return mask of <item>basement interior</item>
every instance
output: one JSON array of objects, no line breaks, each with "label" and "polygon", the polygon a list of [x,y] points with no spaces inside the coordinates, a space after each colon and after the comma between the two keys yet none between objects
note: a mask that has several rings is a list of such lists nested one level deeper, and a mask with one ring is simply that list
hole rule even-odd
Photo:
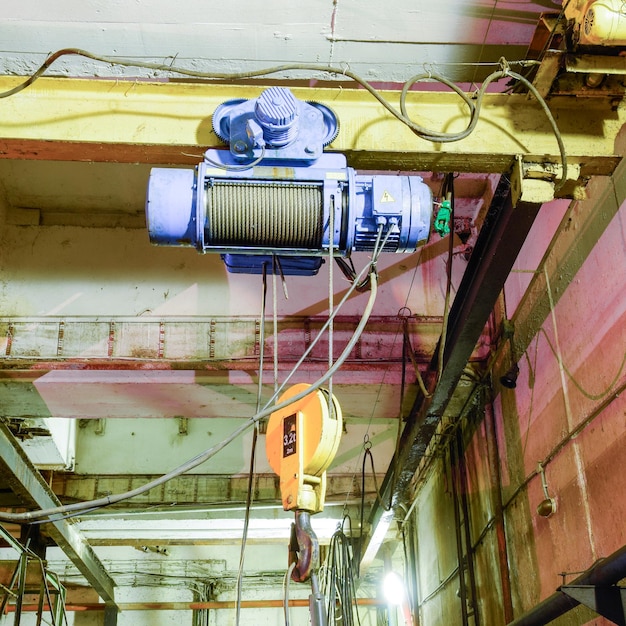
[{"label": "basement interior", "polygon": [[27,626],[512,626],[626,624],[626,325],[626,8],[621,0],[442,0],[434,5],[402,0],[379,3],[336,0],[231,3],[80,0],[24,1],[3,7],[0,27],[0,625]]}]

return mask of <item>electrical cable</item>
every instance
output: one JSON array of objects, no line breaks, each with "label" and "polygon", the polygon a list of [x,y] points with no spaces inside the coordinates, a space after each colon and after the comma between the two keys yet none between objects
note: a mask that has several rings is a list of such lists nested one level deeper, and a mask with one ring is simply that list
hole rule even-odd
[{"label": "electrical cable", "polygon": [[[230,73],[202,72],[170,65],[120,59],[97,55],[78,48],[65,48],[52,53],[36,71],[25,81],[19,85],[0,94],[0,98],[13,96],[34,83],[58,59],[67,55],[76,55],[96,61],[113,65],[141,68],[178,74],[210,80],[238,80],[254,78],[292,71],[322,72],[332,75],[349,78],[364,88],[393,116],[408,127],[420,138],[435,143],[455,142],[464,139],[476,128],[484,94],[489,84],[502,78],[510,77],[519,81],[530,90],[540,104],[550,123],[557,139],[563,169],[561,181],[555,189],[557,192],[566,180],[567,166],[565,151],[559,129],[544,99],[534,86],[526,78],[510,69],[510,63],[503,58],[500,59],[500,69],[487,76],[473,99],[452,82],[443,76],[430,72],[414,76],[405,82],[401,91],[399,111],[372,85],[346,66],[342,67],[310,63],[296,63],[279,65],[252,71]],[[469,109],[470,121],[463,131],[451,133],[437,131],[423,127],[412,120],[406,111],[406,98],[411,87],[416,83],[426,80],[434,80],[451,88],[461,99]]]},{"label": "electrical cable", "polygon": [[403,569],[404,581],[406,581],[405,588],[407,596],[408,607],[412,618],[417,602],[415,596],[416,592],[414,575],[417,571],[417,565],[414,561],[411,565],[409,561],[413,560],[413,553],[410,554],[407,546],[406,535],[406,530],[404,526],[400,526],[400,531],[402,539],[403,555]]},{"label": "electrical cable", "polygon": [[526,86],[536,99],[540,105],[553,130],[558,146],[560,155],[562,170],[561,176],[559,180],[555,185],[554,190],[555,195],[563,186],[567,179],[567,172],[568,168],[567,161],[567,157],[563,139],[555,119],[546,102],[543,97],[533,84],[520,74],[515,72],[511,71],[506,63],[504,73],[519,81]]},{"label": "electrical cable", "polygon": [[407,318],[405,315],[403,318],[403,369],[404,367],[404,360],[407,354],[412,363],[420,390],[425,398],[429,398],[433,396],[427,389],[421,373],[419,369],[419,365],[415,356],[410,340],[408,328]]},{"label": "electrical cable", "polygon": [[285,626],[290,626],[289,599],[289,584],[291,577],[291,575],[296,566],[296,562],[292,562],[289,567],[285,574],[283,581],[283,606]]},{"label": "electrical cable", "polygon": [[354,562],[354,557],[351,547],[351,542],[340,527],[332,536],[329,545],[328,553],[323,567],[319,573],[323,574],[321,581],[321,587],[327,601],[326,610],[328,625],[354,626],[354,613],[356,613],[357,624],[361,624],[358,605],[356,601],[356,592]]},{"label": "electrical cable", "polygon": [[540,327],[538,332],[542,332],[549,347],[558,364],[563,370],[569,379],[579,392],[589,400],[601,400],[611,393],[614,386],[618,381],[623,373],[626,362],[626,350],[617,372],[605,390],[599,393],[595,394],[588,392],[576,379],[572,373],[565,364],[555,348],[550,338],[544,328]]},{"label": "electrical cable", "polygon": [[[46,518],[52,515],[103,507],[123,501],[142,494],[169,481],[191,470],[213,457],[257,422],[273,413],[298,401],[320,388],[344,363],[359,339],[371,314],[378,291],[376,264],[381,250],[375,248],[370,264],[364,267],[360,274],[347,291],[333,313],[322,327],[319,334],[313,339],[301,357],[292,369],[282,384],[262,409],[220,442],[209,448],[167,473],[141,486],[123,493],[110,495],[89,501],[19,513],[0,512],[0,522],[24,524],[37,519]],[[271,405],[287,382],[295,373],[315,346],[332,320],[354,291],[367,269],[371,276],[371,291],[360,320],[352,336],[331,368],[308,388],[288,399]],[[377,241],[380,239],[381,227]]]},{"label": "electrical cable", "polygon": [[[483,57],[486,42],[490,34],[490,30],[493,22],[495,11],[499,0],[493,0],[493,4],[491,10],[488,21],[481,44],[480,50],[478,54],[478,59],[477,63],[479,63]],[[476,80],[476,76],[478,71],[479,65],[475,65],[474,72],[472,78],[471,85],[475,84]]]},{"label": "electrical cable", "polygon": [[446,265],[446,290],[444,302],[444,308],[442,324],[442,331],[439,343],[438,356],[437,377],[437,381],[441,380],[444,364],[444,355],[447,337],[447,331],[450,308],[450,299],[452,284],[452,265],[454,250],[454,228],[455,206],[454,181],[454,175],[451,173],[447,173],[444,179],[442,194],[450,203],[450,227],[448,251],[448,257]]},{"label": "electrical cable", "polygon": [[232,171],[236,172],[245,171],[257,165],[265,158],[266,150],[265,145],[261,145],[261,155],[249,163],[240,165],[227,165],[211,159],[205,155],[202,157],[204,162],[214,167],[228,171]]},{"label": "electrical cable", "polygon": [[[352,262],[351,258],[348,257],[348,261],[341,257],[336,257],[335,261],[338,266],[346,278],[351,282],[355,279],[356,275],[356,271]],[[366,292],[369,288],[369,274],[356,288],[356,292]]]},{"label": "electrical cable", "polygon": [[529,68],[540,64],[541,60],[552,42],[557,29],[560,23],[563,19],[566,11],[571,1],[572,0],[568,0],[562,4],[561,9],[559,13],[556,17],[554,21],[554,25],[550,31],[541,50],[537,55],[537,61],[533,62],[529,61]]},{"label": "electrical cable", "polygon": [[[365,471],[366,461],[369,456],[376,495],[376,499],[385,512],[391,510],[392,506],[393,489],[390,490],[390,501],[387,505],[383,500],[379,490],[374,464],[373,456],[371,452],[372,444],[367,433],[364,438],[364,442],[363,446],[364,452],[361,475],[361,495],[360,518],[359,553],[359,559],[361,558],[363,545],[364,533],[365,487]],[[359,573],[360,562],[357,566],[357,576]]]},{"label": "electrical cable", "polygon": [[528,353],[528,349],[524,351],[527,361],[529,369],[529,381],[530,393],[528,409],[527,408],[528,415],[526,423],[526,432],[523,445],[521,458],[525,458],[526,451],[531,429],[531,420],[533,415],[534,405],[535,383],[535,372],[537,368],[539,333],[535,334],[534,361],[534,365],[532,364]]}]

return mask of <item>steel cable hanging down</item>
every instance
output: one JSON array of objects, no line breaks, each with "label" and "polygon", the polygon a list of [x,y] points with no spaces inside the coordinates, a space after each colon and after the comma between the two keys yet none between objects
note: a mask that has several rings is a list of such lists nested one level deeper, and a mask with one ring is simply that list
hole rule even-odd
[{"label": "steel cable hanging down", "polygon": [[[251,508],[252,504],[254,473],[258,435],[258,422],[253,425],[253,434],[251,448],[244,520],[241,543],[240,558],[236,586],[236,614],[235,625],[239,626],[241,609],[243,574]],[[266,306],[267,286],[267,264],[264,262],[262,274],[261,317],[259,344],[259,368],[257,388],[257,396],[255,412],[259,412],[261,408],[263,378]]]},{"label": "steel cable hanging down", "polygon": [[[142,494],[171,480],[193,469],[210,459],[262,419],[281,409],[290,405],[315,392],[327,382],[342,365],[352,352],[362,333],[371,314],[378,292],[377,263],[379,255],[383,248],[392,229],[389,229],[381,243],[382,227],[381,225],[374,251],[370,263],[362,269],[326,322],[282,383],[265,405],[263,409],[257,412],[222,441],[185,462],[169,472],[137,488],[118,494],[113,494],[93,500],[39,510],[17,513],[0,512],[0,522],[26,524],[42,519],[47,519],[55,516],[70,517],[127,500]],[[371,290],[361,318],[352,336],[330,369],[325,373],[307,389],[282,402],[273,404],[289,381],[317,344],[342,307],[353,293],[366,274],[370,276]]]}]

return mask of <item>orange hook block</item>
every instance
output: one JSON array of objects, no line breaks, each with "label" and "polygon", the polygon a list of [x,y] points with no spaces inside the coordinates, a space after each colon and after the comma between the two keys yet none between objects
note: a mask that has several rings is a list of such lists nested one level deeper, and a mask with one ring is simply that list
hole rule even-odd
[{"label": "orange hook block", "polygon": [[[280,476],[281,497],[284,510],[296,510],[307,511],[313,514],[323,510],[326,487],[326,470],[332,462],[338,449],[342,431],[342,414],[339,404],[334,396],[330,399],[328,390],[319,389],[270,415],[266,437],[266,454],[273,471]],[[291,386],[277,401],[280,403],[306,390],[311,385],[304,383]]]}]

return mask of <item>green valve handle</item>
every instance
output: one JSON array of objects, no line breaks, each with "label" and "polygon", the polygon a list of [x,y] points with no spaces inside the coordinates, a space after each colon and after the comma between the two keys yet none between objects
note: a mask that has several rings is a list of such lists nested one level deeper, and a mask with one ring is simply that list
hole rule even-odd
[{"label": "green valve handle", "polygon": [[450,228],[451,206],[449,200],[443,200],[435,219],[434,226],[437,233],[442,237],[450,233]]}]

